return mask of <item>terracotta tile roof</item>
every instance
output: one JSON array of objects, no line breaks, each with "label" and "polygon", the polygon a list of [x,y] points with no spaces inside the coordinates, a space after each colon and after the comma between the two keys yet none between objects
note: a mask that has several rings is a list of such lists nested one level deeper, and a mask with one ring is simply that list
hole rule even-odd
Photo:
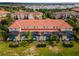
[{"label": "terracotta tile roof", "polygon": [[79,8],[72,8],[71,10],[75,11],[79,11]]},{"label": "terracotta tile roof", "polygon": [[44,14],[41,12],[14,12],[13,14],[17,15],[20,14],[30,14],[37,15]]},{"label": "terracotta tile roof", "polygon": [[71,26],[63,20],[59,19],[55,20],[56,19],[47,19],[43,20],[45,19],[37,20],[31,19],[27,20],[28,19],[24,20],[17,20],[8,28],[21,28],[22,30],[23,27],[30,26],[56,26],[62,28],[72,28],[72,26]]},{"label": "terracotta tile roof", "polygon": [[77,12],[71,11],[64,11],[60,12],[56,12],[52,14],[63,14],[61,15],[66,14],[77,14]]},{"label": "terracotta tile roof", "polygon": [[20,26],[18,22],[16,21],[8,28],[20,28]]},{"label": "terracotta tile roof", "polygon": [[9,12],[2,10],[0,10],[0,14],[2,14],[9,13]]}]

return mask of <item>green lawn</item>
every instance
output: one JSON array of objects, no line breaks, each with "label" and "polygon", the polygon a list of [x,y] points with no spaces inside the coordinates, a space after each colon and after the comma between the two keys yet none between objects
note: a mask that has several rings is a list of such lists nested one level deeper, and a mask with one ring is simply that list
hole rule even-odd
[{"label": "green lawn", "polygon": [[29,45],[24,47],[22,46],[15,48],[10,48],[9,45],[10,42],[0,42],[0,55],[3,56],[19,56],[17,55],[22,56],[32,55],[37,56],[79,56],[79,43],[74,42],[74,47],[70,48],[63,47],[61,43],[58,43],[57,46],[51,47],[50,44],[49,46],[47,42],[46,44],[47,46],[42,48],[38,48],[36,47],[37,43],[38,42],[34,42],[30,44]]}]

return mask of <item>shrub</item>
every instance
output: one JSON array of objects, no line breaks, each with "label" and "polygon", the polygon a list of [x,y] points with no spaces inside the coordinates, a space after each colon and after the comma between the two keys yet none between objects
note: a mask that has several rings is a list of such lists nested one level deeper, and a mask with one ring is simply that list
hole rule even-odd
[{"label": "shrub", "polygon": [[20,45],[18,44],[13,42],[9,44],[9,47],[14,48],[18,47]]},{"label": "shrub", "polygon": [[46,47],[46,44],[38,44],[37,47]]},{"label": "shrub", "polygon": [[28,46],[28,42],[26,41],[22,41],[20,44],[20,46],[24,46],[22,47]]},{"label": "shrub", "polygon": [[67,42],[63,42],[63,46],[65,47],[69,47],[69,48],[73,47],[73,42],[71,41]]},{"label": "shrub", "polygon": [[52,46],[56,46],[57,45],[56,41],[52,41],[48,43]]},{"label": "shrub", "polygon": [[28,40],[28,42],[29,44],[33,42],[33,40]]}]

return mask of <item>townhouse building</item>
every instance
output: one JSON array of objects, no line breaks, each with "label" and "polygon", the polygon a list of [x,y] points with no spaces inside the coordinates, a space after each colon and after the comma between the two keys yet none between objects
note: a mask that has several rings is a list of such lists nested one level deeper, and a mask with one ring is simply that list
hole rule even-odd
[{"label": "townhouse building", "polygon": [[[52,33],[57,33],[59,36],[60,33],[64,33],[70,36],[72,34],[69,34],[73,32],[73,27],[63,20],[61,19],[40,19],[42,20],[34,19],[28,19],[30,20],[24,19],[26,20],[17,20],[10,26],[9,26],[8,30],[9,28],[10,35],[12,35],[13,37],[13,35],[17,36],[19,33],[21,35],[21,39],[23,39],[24,35],[23,37],[23,33],[31,32],[32,33],[34,38],[37,40],[40,40],[37,38],[41,38],[39,37],[43,36],[43,38],[42,40],[46,40],[47,37],[51,36]],[[13,38],[12,40],[14,40]],[[44,34],[41,34],[42,33]],[[16,40],[16,39],[15,38],[15,40]]]},{"label": "townhouse building", "polygon": [[6,17],[8,15],[6,14],[10,14],[11,13],[3,10],[0,10],[0,17]]},{"label": "townhouse building", "polygon": [[79,12],[71,11],[63,11],[59,12],[56,12],[52,13],[52,16],[54,16],[54,18],[59,19],[66,19],[67,20],[69,18],[75,17],[79,17]]},{"label": "townhouse building", "polygon": [[39,12],[15,12],[11,14],[12,18],[19,20],[24,19],[42,19],[42,17],[43,13]]}]

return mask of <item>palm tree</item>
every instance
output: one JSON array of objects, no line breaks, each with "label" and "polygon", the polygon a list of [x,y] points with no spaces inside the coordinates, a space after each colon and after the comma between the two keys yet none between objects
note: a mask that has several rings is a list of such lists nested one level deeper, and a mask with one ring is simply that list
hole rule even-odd
[{"label": "palm tree", "polygon": [[32,32],[28,32],[28,38],[29,42],[32,42],[33,37],[32,36]]},{"label": "palm tree", "polygon": [[16,37],[16,42],[17,44],[21,41],[20,34],[17,36]]}]

